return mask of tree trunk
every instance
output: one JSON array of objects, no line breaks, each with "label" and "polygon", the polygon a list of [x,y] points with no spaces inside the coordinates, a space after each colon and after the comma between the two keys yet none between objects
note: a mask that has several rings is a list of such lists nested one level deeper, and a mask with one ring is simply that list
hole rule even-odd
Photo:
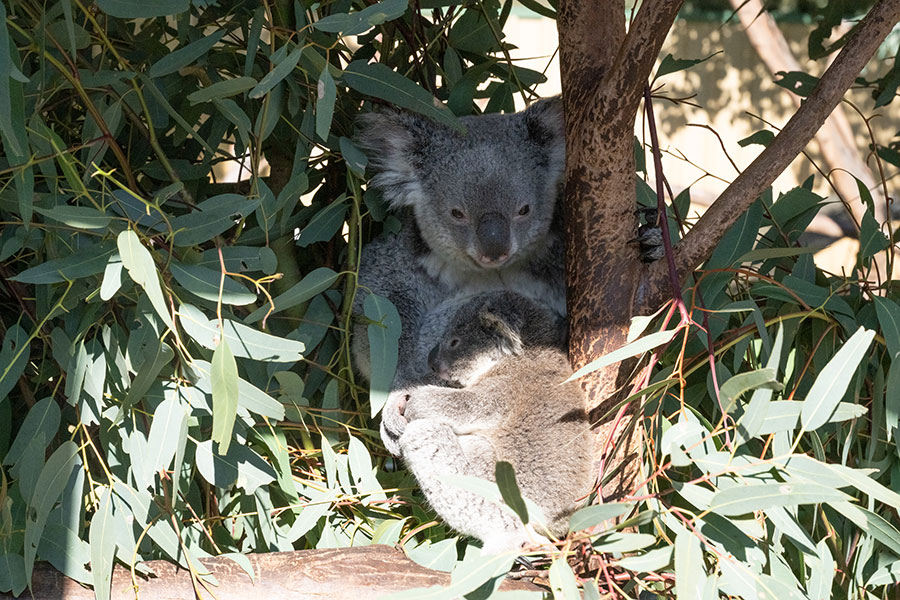
[{"label": "tree trunk", "polygon": [[[626,35],[624,6],[621,0],[586,1],[560,0],[558,18],[562,86],[566,121],[566,184],[563,210],[567,240],[566,268],[571,362],[575,369],[624,344],[631,318],[647,292],[645,272],[634,240],[637,234],[633,129],[642,90],[681,2],[645,0],[630,30]],[[605,500],[620,498],[631,491],[640,465],[641,428],[631,426],[634,412],[611,418],[619,395],[613,393],[626,383],[630,374],[627,367],[615,366],[597,371],[582,380],[596,426],[596,465],[606,480],[601,491]],[[608,442],[627,430],[631,434],[616,441],[615,457],[605,456],[611,446]]]},{"label": "tree trunk", "polygon": [[[561,78],[566,119],[566,185],[563,209],[567,246],[566,267],[571,363],[576,369],[623,344],[632,315],[652,313],[670,296],[672,282],[665,260],[646,267],[639,262],[637,246],[631,242],[636,236],[634,167],[632,149],[633,127],[641,96],[661,46],[682,3],[677,1],[644,0],[626,35],[622,0],[560,0],[558,15]],[[794,159],[811,140],[900,17],[900,0],[879,0],[823,76],[815,90],[768,147],[718,198],[675,250],[673,258],[680,279],[704,262],[733,223]],[[602,456],[610,440],[616,438],[631,425],[636,405],[629,414],[614,416],[614,409],[630,376],[630,364],[602,368],[582,380],[597,426],[597,466],[605,469],[604,499],[619,499],[632,491],[641,462],[641,427],[633,427],[625,440],[617,439],[614,456]]]},{"label": "tree trunk", "polygon": [[[422,587],[450,585],[450,574],[425,568],[408,559],[401,551],[384,545],[352,548],[313,550],[247,555],[255,575],[254,581],[235,561],[220,557],[200,560],[215,577],[218,586],[209,585],[209,594],[201,589],[202,597],[220,600],[288,599],[293,600],[361,600],[375,599],[384,594]],[[141,564],[155,575],[148,578],[137,577],[133,583],[130,571],[120,565],[115,568],[110,598],[114,600],[136,599],[149,600],[187,599],[196,597],[190,573],[167,561],[155,560]],[[37,563],[34,570],[32,588],[34,600],[94,600],[93,591],[66,577],[45,563]],[[501,586],[502,590],[545,591],[538,586],[522,581],[505,580]],[[0,600],[14,597],[0,592]],[[27,589],[22,597],[29,597]]]}]

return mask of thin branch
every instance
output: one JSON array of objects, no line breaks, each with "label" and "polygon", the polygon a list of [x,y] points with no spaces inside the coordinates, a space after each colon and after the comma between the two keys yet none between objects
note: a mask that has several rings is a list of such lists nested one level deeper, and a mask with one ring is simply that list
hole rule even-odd
[{"label": "thin branch", "polygon": [[[855,33],[819,81],[814,91],[770,144],[741,175],[732,182],[688,233],[676,250],[676,262],[681,276],[692,271],[708,258],[723,236],[738,218],[792,161],[813,137],[895,24],[900,20],[900,0],[880,0],[860,23]],[[656,289],[664,289],[667,273],[665,264],[657,263],[651,266],[651,280],[657,283]]]}]

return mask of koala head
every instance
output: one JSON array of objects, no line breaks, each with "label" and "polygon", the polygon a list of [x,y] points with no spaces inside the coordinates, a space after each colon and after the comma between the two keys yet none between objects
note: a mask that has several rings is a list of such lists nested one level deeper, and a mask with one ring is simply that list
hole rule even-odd
[{"label": "koala head", "polygon": [[428,358],[430,368],[444,380],[465,387],[476,383],[504,358],[521,354],[524,346],[521,334],[522,314],[506,301],[508,295],[531,303],[517,294],[503,292],[478,295],[460,308],[450,322],[441,340],[431,351]]},{"label": "koala head", "polygon": [[416,114],[401,112],[375,112],[361,116],[358,140],[367,151],[374,174],[370,185],[380,188],[392,207],[411,207],[423,238],[432,250],[444,260],[468,270],[492,269],[515,263],[541,248],[546,242],[563,176],[565,149],[562,107],[560,98],[551,98],[534,104],[524,111],[513,114],[493,114],[461,118],[465,134]]}]

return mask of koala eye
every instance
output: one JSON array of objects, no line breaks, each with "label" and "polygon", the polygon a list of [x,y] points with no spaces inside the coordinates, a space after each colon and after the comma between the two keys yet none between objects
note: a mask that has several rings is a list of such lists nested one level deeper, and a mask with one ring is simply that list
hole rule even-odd
[{"label": "koala eye", "polygon": [[451,210],[451,214],[453,218],[457,220],[461,220],[465,219],[465,214],[459,209],[455,208]]},{"label": "koala eye", "polygon": [[519,216],[525,216],[529,214],[530,212],[530,205],[525,204],[527,205],[522,206],[518,212]]},{"label": "koala eye", "polygon": [[450,348],[454,348],[460,343],[460,339],[458,338],[452,338],[449,343]]}]

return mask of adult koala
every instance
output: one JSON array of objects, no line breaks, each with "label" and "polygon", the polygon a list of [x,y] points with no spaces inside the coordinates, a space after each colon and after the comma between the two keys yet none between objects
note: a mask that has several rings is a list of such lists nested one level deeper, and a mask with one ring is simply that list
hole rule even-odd
[{"label": "adult koala", "polygon": [[[413,113],[377,112],[361,116],[358,142],[367,151],[374,176],[369,184],[380,189],[392,208],[401,210],[402,232],[373,241],[363,249],[358,280],[361,287],[391,300],[401,317],[398,369],[392,389],[401,390],[421,380],[428,368],[417,352],[417,343],[426,315],[449,319],[455,306],[483,291],[512,290],[550,307],[561,316],[566,314],[561,229],[556,207],[564,172],[565,141],[561,99],[557,97],[537,102],[516,114],[492,114],[459,119],[466,131],[462,133]],[[400,455],[398,441],[407,423],[398,410],[400,399],[393,395],[383,410],[381,436],[389,452]],[[369,376],[368,342],[364,326],[358,326],[353,337],[354,361],[363,375]],[[443,328],[431,326],[430,335],[441,336]],[[435,308],[453,296],[449,307]],[[438,338],[424,343],[430,348]]]}]

